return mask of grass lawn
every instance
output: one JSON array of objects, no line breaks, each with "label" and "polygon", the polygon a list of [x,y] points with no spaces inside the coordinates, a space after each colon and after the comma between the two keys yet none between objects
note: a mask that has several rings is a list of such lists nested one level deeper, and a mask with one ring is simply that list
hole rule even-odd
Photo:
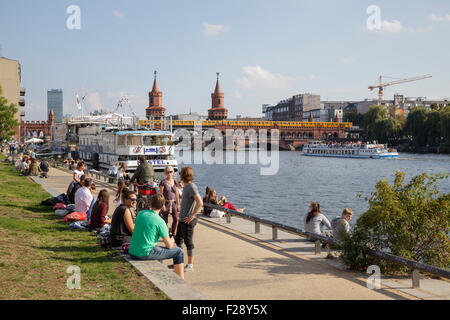
[{"label": "grass lawn", "polygon": [[[51,197],[40,185],[33,182],[28,177],[18,176],[12,165],[3,162],[4,156],[0,154],[0,299],[148,299],[153,300],[168,299],[166,295],[155,287],[145,278],[137,273],[133,268],[113,251],[105,251],[98,245],[97,237],[92,236],[90,232],[73,230],[61,218],[54,215],[51,207],[40,205],[41,201]],[[70,265],[75,265],[81,268],[81,289],[68,290],[66,283],[71,274],[65,272]]]}]

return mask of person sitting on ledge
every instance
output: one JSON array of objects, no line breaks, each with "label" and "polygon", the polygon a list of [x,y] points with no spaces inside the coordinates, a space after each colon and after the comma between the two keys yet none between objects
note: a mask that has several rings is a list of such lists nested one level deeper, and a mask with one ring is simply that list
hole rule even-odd
[{"label": "person sitting on ledge", "polygon": [[[173,267],[175,272],[180,278],[184,279],[184,257],[183,250],[175,245],[174,237],[169,237],[169,233],[166,222],[158,215],[165,203],[165,197],[161,194],[157,194],[152,197],[149,210],[142,211],[137,215],[135,228],[131,240],[129,248],[129,253],[132,258],[136,260],[156,260],[173,259]],[[157,242],[162,237],[165,247],[156,246]]]},{"label": "person sitting on ledge", "polygon": [[[245,208],[238,209],[230,202],[228,202],[225,196],[222,196],[220,200],[218,200],[217,192],[213,189],[209,188],[209,192],[210,193],[205,196],[205,201],[203,202],[218,205],[224,208],[230,209],[235,211],[244,212]],[[209,216],[210,216],[211,213],[213,209],[208,207],[204,206],[203,211],[204,215]]]},{"label": "person sitting on ledge", "polygon": [[[320,204],[316,202],[312,202],[310,205],[308,214],[305,217],[304,225],[305,227],[305,231],[316,234],[321,235],[322,235],[321,228],[322,225],[324,225],[329,229],[331,229],[331,225],[329,221],[320,211]],[[310,241],[315,241],[315,239],[309,238],[307,239]]]},{"label": "person sitting on ledge", "polygon": [[342,213],[341,217],[335,217],[331,222],[333,238],[335,238],[339,241],[343,241],[345,234],[349,233],[350,231],[350,227],[349,222],[352,218],[353,214],[352,210],[348,208],[345,208]]}]

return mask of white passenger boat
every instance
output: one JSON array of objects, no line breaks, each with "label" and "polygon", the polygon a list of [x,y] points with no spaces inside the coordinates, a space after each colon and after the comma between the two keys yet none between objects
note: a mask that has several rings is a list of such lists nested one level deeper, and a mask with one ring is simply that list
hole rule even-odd
[{"label": "white passenger boat", "polygon": [[169,131],[162,131],[142,129],[138,130],[126,130],[115,128],[108,129],[104,126],[93,125],[79,129],[78,135],[79,139],[78,145],[80,158],[97,170],[104,169],[108,169],[113,165],[117,163],[125,163],[127,172],[135,171],[139,164],[138,158],[144,156],[147,161],[152,164],[155,172],[164,171],[167,166],[172,166],[176,172],[178,169],[178,163],[174,156],[174,146],[172,140],[173,134]]},{"label": "white passenger boat", "polygon": [[307,156],[332,157],[349,158],[370,158],[375,159],[394,158],[398,158],[398,152],[394,149],[388,148],[385,144],[355,143],[326,143],[318,141],[314,141],[306,144],[303,148],[303,154]]}]

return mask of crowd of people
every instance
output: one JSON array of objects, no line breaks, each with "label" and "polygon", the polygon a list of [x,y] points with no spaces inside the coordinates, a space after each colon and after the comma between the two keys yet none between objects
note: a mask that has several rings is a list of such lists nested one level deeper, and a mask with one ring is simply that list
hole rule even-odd
[{"label": "crowd of people", "polygon": [[[86,214],[86,219],[71,223],[72,228],[95,230],[102,238],[101,243],[109,247],[125,249],[134,260],[159,260],[172,259],[174,264],[170,266],[183,279],[185,271],[193,271],[195,254],[194,233],[197,222],[197,216],[201,211],[206,216],[212,217],[214,210],[203,204],[212,204],[243,213],[245,208],[237,209],[224,195],[219,199],[216,190],[206,187],[205,197],[201,197],[197,186],[194,182],[194,169],[186,166],[181,169],[179,182],[174,177],[175,169],[169,165],[165,170],[165,178],[159,184],[159,192],[151,197],[144,210],[137,212],[136,208],[138,194],[128,188],[129,183],[149,184],[154,182],[154,169],[145,159],[141,157],[139,166],[130,179],[123,164],[114,166],[118,169],[110,173],[120,175],[115,196],[105,189],[100,190],[96,198],[94,198],[95,185],[92,178],[88,176],[84,161],[70,161],[66,162],[74,172],[66,193],[68,207],[72,205],[72,212]],[[342,242],[346,233],[350,232],[350,221],[353,215],[353,211],[346,207],[340,216],[334,218],[331,222],[321,213],[319,203],[312,202],[304,221],[305,231],[315,234],[331,236]],[[35,150],[26,150],[25,154],[20,156],[16,163],[16,168],[25,175],[43,175],[48,177],[48,162],[41,160],[39,166]],[[187,263],[185,263],[183,246],[187,248]],[[157,246],[159,239],[163,239],[164,247]],[[110,210],[110,196],[113,196],[112,202],[115,208]],[[173,219],[169,227],[169,215]],[[324,227],[330,229],[325,232]]]},{"label": "crowd of people", "polygon": [[36,149],[28,149],[23,151],[25,153],[20,153],[14,164],[17,171],[19,171],[22,175],[33,176],[38,176],[42,178],[48,178],[49,166],[48,162],[44,159],[38,160],[36,155],[37,151]]}]

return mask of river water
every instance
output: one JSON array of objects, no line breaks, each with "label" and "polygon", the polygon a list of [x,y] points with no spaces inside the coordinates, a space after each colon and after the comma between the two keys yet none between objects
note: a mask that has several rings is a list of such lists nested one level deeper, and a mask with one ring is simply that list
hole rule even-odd
[{"label": "river water", "polygon": [[[351,208],[355,214],[351,224],[355,222],[358,216],[365,212],[368,208],[368,203],[364,198],[369,196],[375,189],[376,182],[385,177],[392,184],[397,169],[402,171],[406,174],[405,183],[412,177],[427,171],[431,173],[450,172],[450,155],[424,154],[411,154],[401,153],[397,159],[361,159],[339,158],[313,157],[304,156],[299,152],[279,152],[279,171],[273,175],[260,175],[260,169],[267,166],[254,164],[182,164],[179,158],[180,167],[188,165],[194,169],[195,175],[195,181],[203,198],[206,185],[216,190],[219,197],[223,195],[238,208],[245,207],[246,213],[303,229],[303,220],[311,201],[320,202],[321,210],[329,219],[341,214],[342,210],[347,207]],[[446,193],[450,192],[450,179],[440,181],[441,192]],[[196,151],[198,157],[205,155],[200,151]],[[362,194],[359,199],[356,194]],[[249,151],[245,154],[249,158]]]}]

